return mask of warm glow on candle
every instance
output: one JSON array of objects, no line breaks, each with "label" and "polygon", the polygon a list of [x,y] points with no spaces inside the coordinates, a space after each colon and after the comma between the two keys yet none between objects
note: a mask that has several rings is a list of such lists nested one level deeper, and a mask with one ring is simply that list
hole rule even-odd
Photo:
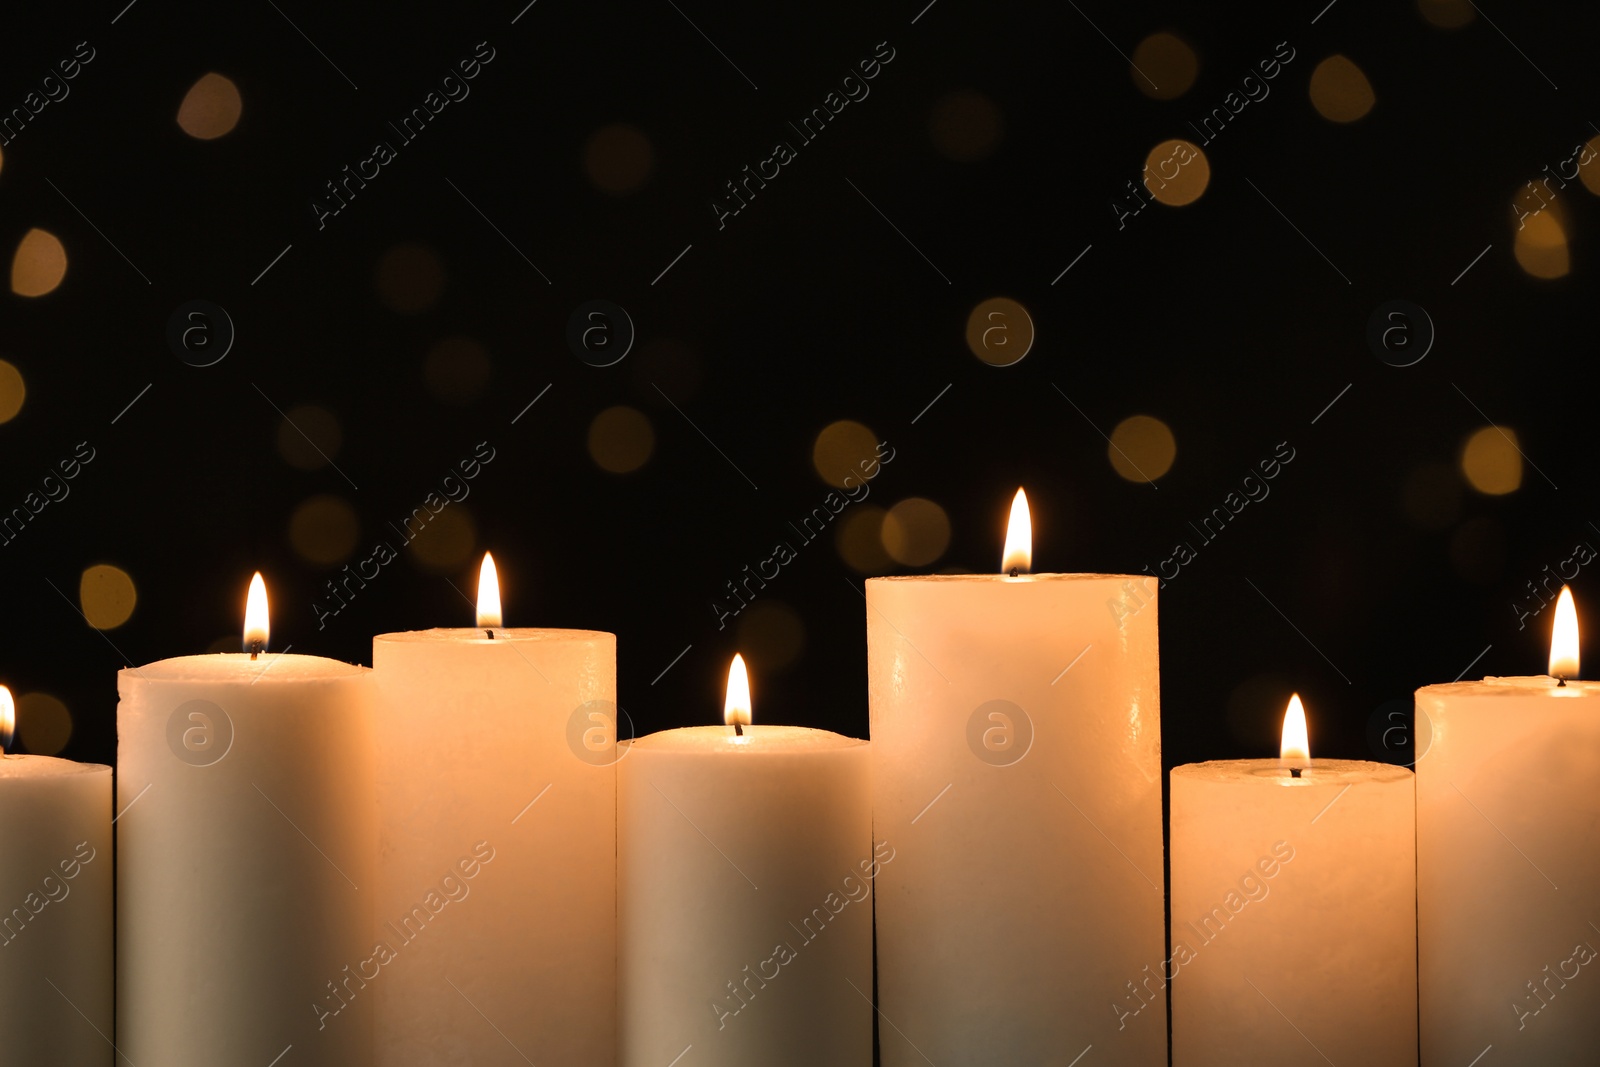
[{"label": "warm glow on candle", "polygon": [[1280,765],[1296,769],[1302,769],[1311,766],[1306,715],[1300,698],[1297,693],[1291,696],[1286,709],[1282,727],[1280,751]]},{"label": "warm glow on candle", "polygon": [[8,687],[0,686],[0,757],[10,748],[14,736],[15,716],[15,710],[13,698]]},{"label": "warm glow on candle", "polygon": [[481,567],[478,587],[476,617],[478,627],[488,629],[502,626],[502,610],[497,571],[491,554],[486,552]]},{"label": "warm glow on candle", "polygon": [[1579,673],[1579,635],[1574,601],[1569,587],[1563,586],[1555,608],[1549,662],[1549,675],[1562,680],[1575,679]]},{"label": "warm glow on candle", "polygon": [[1031,567],[1032,544],[1030,512],[1024,490],[1019,488],[1012,502],[1003,554],[1001,572],[1006,573],[1027,573]]},{"label": "warm glow on candle", "polygon": [[724,717],[726,725],[740,727],[751,724],[752,718],[752,708],[748,674],[742,655],[736,654],[730,666],[726,690]]},{"label": "warm glow on candle", "polygon": [[258,572],[252,577],[249,587],[244,623],[243,646],[245,650],[254,654],[266,649],[269,637],[269,617],[267,596],[262,575]]}]

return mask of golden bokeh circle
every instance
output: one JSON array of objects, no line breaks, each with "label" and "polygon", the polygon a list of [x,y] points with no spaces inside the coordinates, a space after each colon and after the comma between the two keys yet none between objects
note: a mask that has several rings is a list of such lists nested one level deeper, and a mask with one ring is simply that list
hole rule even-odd
[{"label": "golden bokeh circle", "polygon": [[1154,199],[1168,206],[1184,206],[1197,200],[1208,188],[1210,176],[1209,161],[1204,152],[1191,142],[1181,139],[1171,139],[1159,143],[1150,150],[1145,161],[1144,184]]},{"label": "golden bokeh circle", "polygon": [[20,370],[8,361],[0,360],[0,424],[10,422],[20,411],[26,398],[26,385]]},{"label": "golden bokeh circle", "polygon": [[429,391],[441,401],[454,405],[464,405],[478,398],[483,392],[492,374],[492,363],[487,351],[478,341],[465,337],[454,337],[441,340],[429,350],[424,361],[423,376]]},{"label": "golden bokeh circle", "polygon": [[930,565],[942,556],[948,547],[951,536],[951,524],[945,509],[935,502],[924,498],[912,497],[901,501],[892,506],[883,519],[880,533],[885,551],[895,562],[906,566],[921,567]]},{"label": "golden bokeh circle", "polygon": [[1005,367],[1019,362],[1030,352],[1035,340],[1035,328],[1028,310],[1018,301],[1005,297],[995,297],[979,302],[969,314],[966,326],[966,340],[969,350],[982,361],[992,366]]},{"label": "golden bokeh circle", "polygon": [[1468,437],[1463,447],[1460,461],[1462,470],[1468,482],[1475,490],[1486,495],[1503,495],[1511,493],[1520,487],[1523,473],[1523,462],[1514,429],[1491,425],[1479,429]]},{"label": "golden bokeh circle", "polygon": [[882,574],[892,566],[892,561],[883,546],[882,527],[887,513],[883,508],[869,504],[854,505],[840,517],[836,524],[835,547],[843,561],[856,572],[865,575]]},{"label": "golden bokeh circle", "polygon": [[17,735],[30,753],[45,756],[55,756],[65,748],[73,733],[73,719],[65,703],[51,694],[40,692],[31,692],[18,695],[15,706]]},{"label": "golden bokeh circle", "polygon": [[431,308],[438,300],[445,282],[444,268],[438,257],[431,249],[417,243],[403,243],[390,247],[379,260],[375,273],[374,285],[380,301],[390,310],[400,314],[418,314]]},{"label": "golden bokeh circle", "polygon": [[654,167],[654,155],[650,139],[643,131],[632,125],[618,123],[600,127],[586,142],[583,154],[584,169],[591,182],[602,191],[618,195],[634,192],[646,183]]},{"label": "golden bokeh circle", "polygon": [[1107,451],[1109,461],[1117,474],[1128,481],[1140,483],[1154,482],[1167,473],[1173,465],[1177,451],[1175,437],[1166,423],[1157,418],[1143,414],[1131,416],[1121,421],[1112,431]]},{"label": "golden bokeh circle", "polygon": [[476,523],[462,504],[451,503],[432,517],[409,544],[417,562],[423,569],[437,573],[450,573],[466,565],[475,554],[477,543]]},{"label": "golden bokeh circle", "polygon": [[1580,180],[1586,189],[1593,194],[1600,195],[1600,135],[1596,135],[1588,141],[1584,147],[1585,151],[1578,154],[1581,159],[1586,151],[1587,159],[1579,164],[1578,171]]},{"label": "golden bokeh circle", "polygon": [[11,287],[15,294],[28,297],[36,297],[48,294],[57,288],[64,279],[68,263],[67,255],[61,242],[53,233],[39,228],[31,228],[21,239],[14,255],[11,272]]},{"label": "golden bokeh circle", "polygon": [[1476,11],[1470,0],[1417,0],[1417,7],[1424,20],[1433,26],[1444,29],[1456,29],[1464,26],[1476,19]]},{"label": "golden bokeh circle", "polygon": [[342,427],[336,416],[326,409],[313,405],[298,405],[286,411],[284,420],[277,427],[276,446],[280,455],[289,465],[302,470],[316,470],[328,465],[342,448]]},{"label": "golden bokeh circle", "polygon": [[1138,90],[1152,98],[1162,100],[1176,99],[1192,87],[1198,72],[1198,59],[1192,47],[1172,33],[1163,31],[1149,35],[1136,46],[1131,57],[1132,65],[1129,72]]},{"label": "golden bokeh circle", "polygon": [[359,536],[359,522],[354,507],[340,497],[329,494],[318,494],[300,503],[291,514],[289,525],[289,537],[292,548],[301,558],[316,564],[331,565],[349,558],[356,546]]},{"label": "golden bokeh circle", "polygon": [[97,564],[87,568],[81,573],[79,589],[80,609],[91,626],[100,630],[114,629],[125,623],[132,614],[137,602],[135,582],[125,570],[111,564]]},{"label": "golden bokeh circle", "polygon": [[587,440],[588,450],[593,461],[604,470],[622,475],[637,470],[648,461],[655,447],[655,436],[651,420],[644,414],[631,406],[619,405],[604,410],[597,414],[590,424]]},{"label": "golden bokeh circle", "polygon": [[1375,103],[1375,95],[1369,79],[1359,66],[1343,54],[1334,54],[1323,60],[1313,71],[1309,85],[1309,96],[1314,107],[1325,119],[1342,124],[1357,121],[1369,113]]},{"label": "golden bokeh circle", "polygon": [[738,629],[739,647],[752,666],[763,673],[775,672],[788,667],[800,658],[806,643],[806,629],[798,614],[788,605],[780,601],[759,599],[739,614]]},{"label": "golden bokeh circle", "polygon": [[839,420],[828,425],[819,432],[814,442],[812,452],[813,465],[820,477],[828,484],[836,488],[850,488],[866,480],[868,470],[876,474],[878,439],[870,428],[852,420]]},{"label": "golden bokeh circle", "polygon": [[978,162],[993,154],[1003,139],[1004,125],[1001,111],[992,99],[981,93],[969,90],[959,90],[945,94],[935,103],[929,114],[928,131],[936,152],[954,162]]},{"label": "golden bokeh circle", "polygon": [[1514,238],[1514,257],[1523,270],[1532,277],[1548,280],[1562,277],[1569,273],[1571,265],[1570,252],[1565,230],[1556,211],[1547,209],[1522,220]]},{"label": "golden bokeh circle", "polygon": [[242,111],[242,99],[235,83],[223,75],[213,72],[204,75],[185,94],[177,115],[177,123],[189,136],[202,140],[216,139],[232,131],[239,121]]}]

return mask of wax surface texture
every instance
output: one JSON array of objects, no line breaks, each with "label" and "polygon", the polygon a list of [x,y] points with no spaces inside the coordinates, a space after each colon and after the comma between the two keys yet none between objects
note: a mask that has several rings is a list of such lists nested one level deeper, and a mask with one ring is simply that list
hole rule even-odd
[{"label": "wax surface texture", "polygon": [[879,1028],[885,1067],[951,1063],[1069,1063],[1091,1045],[1094,1064],[1165,1064],[1165,1002],[1121,1024],[1111,1006],[1126,993],[1125,984],[1163,957],[1165,944],[1157,619],[1154,580],[1122,576],[1043,574],[1018,577],[978,575],[872,579],[866,582],[870,711],[875,797],[874,838],[891,842],[899,857],[880,874],[877,915],[879,1006],[894,1025]]},{"label": "wax surface texture", "polygon": [[288,1049],[299,1067],[367,1067],[372,1061],[371,992],[346,973],[371,954],[376,826],[373,780],[372,681],[368,669],[308,655],[240,654],[180,657],[118,672],[117,1045],[128,1061],[181,1067],[270,1062]]},{"label": "wax surface texture", "polygon": [[619,910],[621,1046],[624,1067],[663,1067],[677,1059],[703,1067],[870,1067],[872,1060],[872,900],[875,882],[897,862],[892,845],[874,848],[871,825],[868,745],[824,731],[756,724],[738,739],[730,726],[688,728],[649,735],[627,746],[619,770]]},{"label": "wax surface texture", "polygon": [[1561,688],[1549,677],[1499,678],[1424,687],[1417,691],[1419,944],[1422,1059],[1427,1066],[1469,1062],[1493,1044],[1481,1067],[1500,1061],[1526,1067],[1593,1062],[1600,1047],[1600,878],[1600,852],[1595,843],[1600,824],[1600,684],[1574,680]]},{"label": "wax surface texture", "polygon": [[1406,1067],[1417,1063],[1416,914],[1414,775],[1407,768],[1361,761],[1315,760],[1298,780],[1269,760],[1192,763],[1171,771],[1171,953],[1164,965],[1140,976],[1122,1004],[1127,1011],[1171,982],[1173,1067],[1236,1067],[1240,1064],[1345,1063],[1379,1067]]},{"label": "wax surface texture", "polygon": [[34,755],[0,756],[0,965],[0,1061],[10,1064],[109,1064],[110,1050],[103,1035],[112,1033],[113,975],[111,808],[111,768]]},{"label": "wax surface texture", "polygon": [[379,1067],[423,1067],[462,1063],[566,1063],[610,1067],[615,1063],[616,684],[614,635],[597,631],[495,627],[493,640],[481,629],[442,629],[381,635],[374,640],[374,673],[380,694],[378,740],[380,851],[376,940],[394,954],[375,981]]}]

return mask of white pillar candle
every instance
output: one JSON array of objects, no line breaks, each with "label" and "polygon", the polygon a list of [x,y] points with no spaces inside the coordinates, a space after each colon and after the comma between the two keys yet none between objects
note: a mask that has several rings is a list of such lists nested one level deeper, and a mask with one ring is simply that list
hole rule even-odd
[{"label": "white pillar candle", "polygon": [[13,727],[13,705],[10,691],[0,685],[0,1050],[6,1063],[79,1065],[109,1063],[113,1009],[112,924],[111,768],[36,755],[6,755]]},{"label": "white pillar candle", "polygon": [[1117,1013],[1128,982],[1162,959],[1165,946],[1157,622],[1154,582],[1139,576],[1028,574],[1026,503],[1018,491],[1002,575],[944,575],[870,579],[866,584],[875,838],[891,840],[899,857],[880,874],[877,917],[880,1044],[885,1067],[951,1063],[1066,1063],[1094,1048],[1086,1064],[1165,1064],[1167,1043],[1164,1000],[1129,1021]]},{"label": "white pillar candle", "polygon": [[748,725],[748,702],[731,676],[727,726],[675,729],[646,736],[626,746],[619,767],[619,978],[622,1063],[627,1067],[665,1067],[676,1062],[695,1067],[868,1067],[872,1062],[872,902],[874,877],[894,866],[894,844],[872,845],[868,743],[817,729]]},{"label": "white pillar candle", "polygon": [[1557,604],[1549,676],[1496,678],[1424,687],[1417,691],[1418,889],[1422,1062],[1428,1067],[1468,1063],[1491,1048],[1481,1067],[1514,1063],[1524,1067],[1591,1062],[1600,1046],[1600,855],[1600,683],[1578,681],[1576,614],[1565,588]]},{"label": "white pillar candle", "polygon": [[[118,672],[117,1045],[126,1060],[178,1067],[213,1067],[226,1063],[268,1063],[291,1052],[295,1066],[366,1067],[372,1062],[371,997],[346,971],[371,953],[376,825],[372,770],[372,687],[368,669],[314,656],[254,653],[178,657]],[[252,585],[245,646],[266,647],[265,594],[257,576]]]},{"label": "white pillar candle", "polygon": [[486,557],[480,584],[479,627],[378,635],[374,642],[374,673],[379,689],[378,778],[380,841],[376,946],[385,946],[389,961],[362,963],[376,988],[379,1066],[523,1062],[611,1067],[615,1062],[615,636],[586,630],[502,628],[492,560]]},{"label": "white pillar candle", "polygon": [[[1284,756],[1278,760],[1219,761],[1179,766],[1171,772],[1171,954],[1163,965],[1140,976],[1125,1002],[1130,1010],[1171,983],[1173,1062],[1175,1067],[1235,1067],[1239,1064],[1335,1063],[1380,1067],[1415,1067],[1417,1057],[1416,907],[1414,775],[1407,768],[1361,761],[1310,759],[1298,695],[1286,715]],[[1289,724],[1298,719],[1298,748]]]}]

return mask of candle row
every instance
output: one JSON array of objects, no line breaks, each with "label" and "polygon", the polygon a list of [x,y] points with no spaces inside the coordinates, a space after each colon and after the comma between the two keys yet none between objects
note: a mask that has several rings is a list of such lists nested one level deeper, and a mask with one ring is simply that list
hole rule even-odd
[{"label": "candle row", "polygon": [[[1000,574],[870,579],[866,586],[871,743],[805,729],[754,724],[743,659],[734,657],[722,724],[618,741],[613,634],[503,627],[492,559],[480,574],[478,626],[377,636],[372,669],[267,651],[266,591],[257,575],[247,599],[244,654],[176,658],[121,672],[116,819],[109,769],[32,756],[0,758],[0,894],[0,997],[0,1046],[19,1063],[103,1064],[116,1057],[184,1066],[236,1062],[384,1065],[522,1061],[606,1065],[871,1064],[875,1017],[883,1063],[1167,1063],[1188,1066],[1297,1060],[1397,1064],[1578,1062],[1600,1039],[1599,987],[1583,984],[1599,919],[1600,686],[1578,682],[1576,615],[1568,592],[1558,602],[1549,675],[1419,689],[1416,768],[1311,758],[1303,707],[1291,699],[1279,759],[1179,766],[1170,773],[1170,856],[1164,856],[1156,593],[1146,576],[1032,574],[1025,496],[1017,493]],[[117,823],[115,986],[111,966],[112,822]],[[0,687],[0,752],[10,740],[10,695]]]}]

